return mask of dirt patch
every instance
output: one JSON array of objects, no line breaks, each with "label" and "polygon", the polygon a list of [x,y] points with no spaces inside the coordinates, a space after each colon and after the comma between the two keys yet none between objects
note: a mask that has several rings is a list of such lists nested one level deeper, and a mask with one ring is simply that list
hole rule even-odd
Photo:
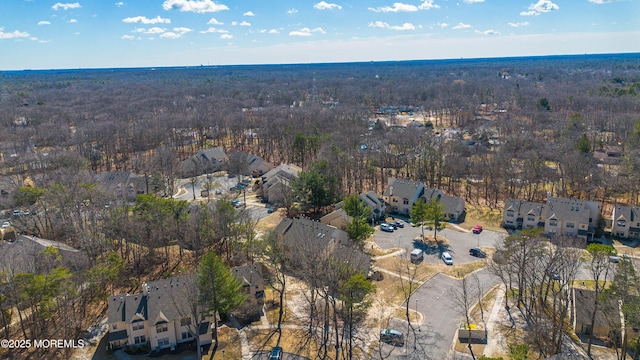
[{"label": "dirt patch", "polygon": [[267,232],[274,229],[282,220],[285,216],[283,208],[272,213],[266,217],[259,220],[256,226],[256,231],[263,232]]},{"label": "dirt patch", "polygon": [[[214,355],[214,360],[233,359],[242,359],[242,354],[241,343],[238,332],[236,329],[224,326],[218,329],[219,346],[215,356]],[[202,359],[209,359],[210,355],[208,353],[207,355],[203,355]]]},{"label": "dirt patch", "polygon": [[497,209],[492,209],[488,207],[466,204],[465,207],[466,214],[464,223],[459,225],[464,228],[470,230],[476,225],[480,224],[486,229],[497,231],[505,231],[501,228],[502,218],[502,211]]}]

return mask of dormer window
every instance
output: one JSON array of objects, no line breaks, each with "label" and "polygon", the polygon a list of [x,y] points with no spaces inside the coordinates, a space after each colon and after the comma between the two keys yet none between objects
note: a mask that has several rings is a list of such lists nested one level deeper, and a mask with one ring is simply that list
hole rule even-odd
[{"label": "dormer window", "polygon": [[512,210],[507,210],[507,217],[513,217],[514,215],[514,211]]},{"label": "dormer window", "polygon": [[530,221],[535,221],[535,216],[530,214],[527,216],[527,220]]},{"label": "dormer window", "polygon": [[403,200],[403,204],[406,205],[410,204],[409,203],[409,199],[405,198]]},{"label": "dormer window", "polygon": [[555,219],[550,219],[549,222],[549,226],[553,226],[553,227],[557,226],[557,220]]},{"label": "dormer window", "polygon": [[618,225],[616,226],[622,227],[626,227],[626,220],[621,220],[623,219],[619,220],[618,220],[616,224]]}]

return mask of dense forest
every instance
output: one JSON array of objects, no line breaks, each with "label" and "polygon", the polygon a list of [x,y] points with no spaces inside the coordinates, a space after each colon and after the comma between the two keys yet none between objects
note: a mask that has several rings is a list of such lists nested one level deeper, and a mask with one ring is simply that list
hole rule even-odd
[{"label": "dense forest", "polygon": [[[117,283],[123,267],[134,271],[130,276],[144,275],[150,260],[170,273],[169,253],[149,260],[148,250],[172,244],[195,252],[196,259],[212,245],[228,264],[240,264],[255,250],[246,246],[256,237],[255,222],[225,203],[194,206],[170,198],[180,177],[177,164],[205,147],[222,146],[227,152],[242,151],[257,155],[274,164],[295,163],[305,171],[320,173],[324,182],[332,185],[323,205],[369,190],[381,192],[390,176],[410,178],[463,198],[467,203],[499,210],[507,197],[541,201],[550,192],[557,196],[638,205],[640,192],[640,53],[549,57],[329,64],[30,71],[0,72],[0,98],[1,206],[8,217],[14,209],[30,209],[33,215],[13,221],[20,232],[66,243],[84,251],[92,267],[81,295],[70,282],[72,275],[60,267],[53,253],[45,276],[55,287],[39,290],[33,281],[3,278],[12,291],[0,296],[0,303],[25,301],[25,294],[43,292],[43,297],[21,307],[34,320],[21,330],[25,337],[44,336],[59,319],[52,314],[72,313],[77,305],[97,301]],[[129,171],[152,178],[154,195],[144,195],[132,203],[95,185],[96,173],[115,170]],[[87,323],[84,314],[64,317],[64,331],[80,331]]]}]

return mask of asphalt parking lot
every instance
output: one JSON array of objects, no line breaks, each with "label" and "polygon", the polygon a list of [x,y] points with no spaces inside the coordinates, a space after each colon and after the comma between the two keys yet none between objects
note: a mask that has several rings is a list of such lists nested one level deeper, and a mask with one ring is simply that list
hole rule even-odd
[{"label": "asphalt parking lot", "polygon": [[[484,247],[496,247],[496,245],[502,243],[508,234],[489,230],[484,230],[479,234],[448,228],[438,232],[438,238],[444,238],[445,240],[442,244],[434,245],[423,243],[419,240],[421,233],[421,228],[405,224],[405,228],[400,228],[391,233],[380,231],[377,227],[374,233],[374,239],[377,245],[384,249],[398,248],[407,250],[405,256],[409,256],[410,252],[414,249],[418,248],[424,250],[424,263],[442,263],[440,257],[443,251],[447,251],[452,255],[455,264],[461,264],[473,262],[479,259],[469,255],[469,249],[477,246]],[[424,228],[425,234],[433,234],[433,230],[428,230]]]}]

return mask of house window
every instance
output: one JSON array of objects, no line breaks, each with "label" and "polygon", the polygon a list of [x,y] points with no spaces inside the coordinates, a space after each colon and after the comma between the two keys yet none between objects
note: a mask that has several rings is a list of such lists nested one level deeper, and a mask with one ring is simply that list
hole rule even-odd
[{"label": "house window", "polygon": [[168,331],[168,325],[165,323],[157,325],[156,326],[156,333],[160,333]]},{"label": "house window", "polygon": [[255,298],[258,299],[264,298],[264,291],[257,291],[255,294]]},{"label": "house window", "polygon": [[549,222],[549,226],[555,226],[553,227],[557,226],[557,220],[555,219],[550,219]]},{"label": "house window", "polygon": [[574,227],[574,223],[571,222],[567,222],[566,224],[566,228],[569,228],[573,229]]},{"label": "house window", "polygon": [[584,324],[582,324],[581,332],[588,335],[591,334],[591,326]]},{"label": "house window", "polygon": [[114,323],[113,325],[112,323],[112,330],[116,330],[118,326],[116,326],[118,325]]},{"label": "house window", "polygon": [[158,346],[160,347],[164,346],[168,346],[169,344],[169,339],[168,337],[166,338],[158,339]]},{"label": "house window", "polygon": [[188,339],[192,338],[191,337],[191,334],[188,332],[182,332],[182,338],[183,340]]},{"label": "house window", "polygon": [[410,204],[409,203],[409,200],[405,198],[403,200],[403,204],[406,205]]},{"label": "house window", "polygon": [[392,202],[397,203],[398,202],[397,198],[394,198],[393,197]]},{"label": "house window", "polygon": [[138,321],[133,323],[133,327],[132,327],[134,331],[137,330],[144,329],[144,322],[142,321]]},{"label": "house window", "polygon": [[533,215],[528,215],[527,220],[530,221],[535,221],[535,216]]},{"label": "house window", "polygon": [[191,324],[191,318],[184,318],[180,320],[181,327],[182,326],[187,326]]},{"label": "house window", "polygon": [[139,336],[134,337],[134,340],[135,344],[145,343],[146,341],[146,337],[143,335]]},{"label": "house window", "polygon": [[514,215],[514,211],[512,210],[508,210],[506,214],[507,214],[507,217],[513,217]]},{"label": "house window", "polygon": [[618,220],[617,222],[617,226],[622,227],[626,227],[626,220]]}]

